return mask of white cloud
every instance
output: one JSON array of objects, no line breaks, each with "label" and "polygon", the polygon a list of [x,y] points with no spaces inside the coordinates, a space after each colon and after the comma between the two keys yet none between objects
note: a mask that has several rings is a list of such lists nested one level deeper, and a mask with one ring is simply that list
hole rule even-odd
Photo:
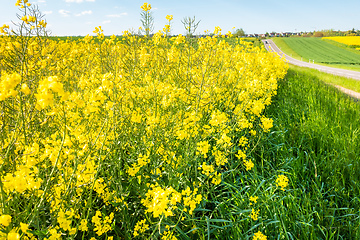
[{"label": "white cloud", "polygon": [[72,2],[81,3],[85,1],[86,2],[95,2],[95,0],[65,0],[65,2],[71,3]]},{"label": "white cloud", "polygon": [[117,18],[128,15],[128,13],[124,12],[125,13],[115,14],[106,15],[106,17],[115,18]]},{"label": "white cloud", "polygon": [[112,23],[111,22],[111,20],[105,20],[107,21],[103,21],[102,24]]},{"label": "white cloud", "polygon": [[59,13],[63,16],[65,17],[69,16],[69,14],[70,12],[62,9],[60,11],[59,9]]},{"label": "white cloud", "polygon": [[37,3],[45,3],[47,1],[43,0],[38,0]]},{"label": "white cloud", "polygon": [[44,11],[43,14],[48,15],[53,13],[53,11]]},{"label": "white cloud", "polygon": [[75,16],[80,16],[87,15],[88,13],[88,15],[92,14],[92,11],[90,10],[88,11],[83,11],[80,13],[79,14],[75,14]]}]

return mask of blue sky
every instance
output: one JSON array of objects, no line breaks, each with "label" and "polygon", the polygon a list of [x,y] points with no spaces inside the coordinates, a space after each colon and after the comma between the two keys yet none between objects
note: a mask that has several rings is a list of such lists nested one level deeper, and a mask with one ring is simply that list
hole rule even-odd
[{"label": "blue sky", "polygon": [[[152,11],[155,21],[155,31],[162,29],[166,23],[165,17],[169,14],[174,16],[172,34],[184,34],[185,30],[181,22],[184,17],[196,17],[200,22],[197,33],[202,33],[206,30],[214,31],[215,26],[220,26],[223,33],[231,31],[233,27],[244,29],[246,33],[255,33],[297,31],[310,31],[326,29],[343,30],[360,29],[360,0],[345,0],[341,1],[327,0],[304,0],[300,1],[282,0],[206,0],[181,0],[173,1],[156,0],[147,2],[152,5]],[[102,26],[105,35],[120,35],[123,31],[131,29],[137,30],[141,25],[140,19],[141,5],[145,2],[138,0],[29,0],[29,2],[37,4],[41,12],[45,14],[48,26],[54,36],[74,36],[91,34],[96,26]],[[16,0],[1,0],[0,26],[11,23],[11,20],[16,21],[16,13],[20,12],[15,6]]]}]

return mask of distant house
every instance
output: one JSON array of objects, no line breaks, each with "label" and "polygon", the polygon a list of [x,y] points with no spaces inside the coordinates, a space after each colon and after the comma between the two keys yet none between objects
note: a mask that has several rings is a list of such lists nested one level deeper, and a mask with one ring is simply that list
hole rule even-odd
[{"label": "distant house", "polygon": [[286,37],[295,36],[299,36],[303,35],[303,32],[283,32],[279,33],[275,32],[270,32],[272,33],[264,34],[246,34],[246,37],[259,37],[263,38],[270,37]]}]

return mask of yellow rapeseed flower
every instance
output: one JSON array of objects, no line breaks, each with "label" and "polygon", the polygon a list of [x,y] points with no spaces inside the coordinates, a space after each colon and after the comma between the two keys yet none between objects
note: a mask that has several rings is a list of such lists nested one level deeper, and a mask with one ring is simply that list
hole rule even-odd
[{"label": "yellow rapeseed flower", "polygon": [[285,191],[285,186],[286,188],[288,186],[288,182],[289,180],[287,176],[283,175],[278,175],[278,176],[276,180],[276,185],[281,188],[281,190]]},{"label": "yellow rapeseed flower", "polygon": [[27,85],[26,83],[25,83],[21,85],[21,90],[24,94],[28,95],[32,92],[31,91]]},{"label": "yellow rapeseed flower", "polygon": [[2,27],[0,27],[0,33],[6,35],[8,34],[8,32],[4,30],[9,29],[9,25],[5,24],[4,23]]},{"label": "yellow rapeseed flower", "polygon": [[222,29],[218,26],[216,26],[214,32],[215,35],[220,34],[220,33]]},{"label": "yellow rapeseed flower", "polygon": [[197,154],[199,155],[201,155],[205,158],[207,158],[207,153],[209,152],[210,148],[210,143],[209,145],[208,141],[201,141],[197,143]]},{"label": "yellow rapeseed flower", "polygon": [[26,233],[28,231],[28,227],[29,225],[24,223],[20,223],[20,228],[23,233]]},{"label": "yellow rapeseed flower", "polygon": [[258,220],[259,211],[261,210],[258,210],[252,209],[250,216],[252,220],[256,221],[257,220]]},{"label": "yellow rapeseed flower", "polygon": [[259,232],[255,233],[252,240],[267,240],[267,236],[261,233],[261,231],[257,231]]},{"label": "yellow rapeseed flower", "polygon": [[10,224],[12,217],[9,215],[1,215],[0,218],[0,224],[6,227]]},{"label": "yellow rapeseed flower", "polygon": [[7,239],[8,240],[20,240],[20,234],[15,232],[10,232],[9,234],[8,232]]},{"label": "yellow rapeseed flower", "polygon": [[146,12],[150,11],[151,9],[151,5],[146,2],[141,6],[141,9]]},{"label": "yellow rapeseed flower", "polygon": [[273,120],[269,118],[262,117],[261,119],[262,127],[264,131],[264,132],[268,132],[271,127],[273,127]]},{"label": "yellow rapeseed flower", "polygon": [[250,160],[246,161],[248,160],[243,160],[244,165],[247,171],[251,170],[254,166],[254,163]]},{"label": "yellow rapeseed flower", "polygon": [[134,231],[133,236],[135,237],[140,235],[144,233],[149,227],[148,223],[147,225],[146,223],[146,219],[142,220],[141,220],[137,222],[134,228]]},{"label": "yellow rapeseed flower", "polygon": [[251,205],[253,204],[251,203],[256,203],[258,198],[257,196],[251,196],[249,200],[251,201],[250,204]]},{"label": "yellow rapeseed flower", "polygon": [[168,15],[167,14],[166,19],[169,21],[173,20],[173,15]]}]

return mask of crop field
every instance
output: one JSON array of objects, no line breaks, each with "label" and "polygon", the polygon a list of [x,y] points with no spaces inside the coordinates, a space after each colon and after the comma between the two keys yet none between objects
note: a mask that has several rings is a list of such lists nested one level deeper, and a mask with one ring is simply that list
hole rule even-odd
[{"label": "crop field", "polygon": [[[0,239],[9,240],[102,239],[106,240],[129,239],[202,239],[247,239],[256,240],[279,239],[360,239],[360,189],[359,185],[360,105],[330,86],[325,85],[311,72],[291,67],[275,55],[251,42],[221,35],[217,26],[213,36],[196,39],[179,35],[175,37],[168,36],[172,15],[167,15],[168,25],[152,37],[135,35],[126,31],[122,37],[105,37],[102,27],[95,27],[94,36],[55,39],[47,36],[47,25],[37,7],[22,0],[16,2],[22,13],[17,30],[5,25],[0,28],[0,169]],[[152,7],[145,2],[141,7],[145,21]]]},{"label": "crop field", "polygon": [[344,37],[325,37],[322,39],[327,39],[341,43],[351,46],[356,47],[360,47],[360,36],[346,36]]},{"label": "crop field", "polygon": [[360,55],[354,53],[333,45],[318,38],[282,38],[281,40],[299,56],[303,58],[304,61],[313,60],[318,63],[331,64],[359,65],[360,65]]},{"label": "crop field", "polygon": [[[271,171],[271,177],[260,181],[255,178],[257,165],[251,153],[261,138],[270,131],[274,121],[264,114],[265,107],[270,105],[277,88],[277,80],[284,77],[288,67],[283,61],[251,43],[237,39],[229,45],[215,28],[214,36],[198,39],[194,45],[192,40],[180,35],[171,39],[160,31],[152,37],[141,37],[125,33],[121,40],[115,37],[105,38],[101,27],[95,28],[96,37],[89,36],[73,40],[52,40],[46,36],[46,26],[35,6],[19,0],[18,4],[27,14],[21,17],[19,28],[12,31],[5,25],[1,27],[0,50],[0,104],[1,109],[0,122],[0,176],[1,180],[0,209],[0,239],[212,239],[234,236],[241,238],[265,239],[268,231],[263,223],[272,215],[260,204],[269,197],[281,199],[289,189],[289,175],[277,169]],[[259,187],[270,189],[269,196],[260,197]],[[142,7],[145,16],[151,10],[145,3]]]}]

